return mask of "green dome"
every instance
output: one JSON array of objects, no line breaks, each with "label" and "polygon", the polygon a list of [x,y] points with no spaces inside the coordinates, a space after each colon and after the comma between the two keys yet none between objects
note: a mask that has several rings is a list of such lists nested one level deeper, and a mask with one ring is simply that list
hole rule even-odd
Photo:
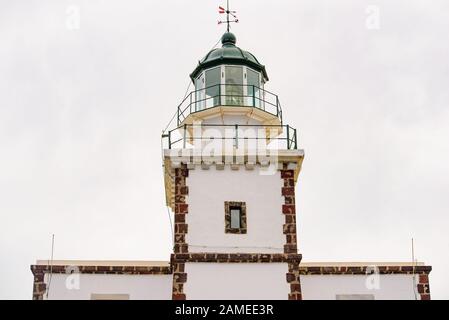
[{"label": "green dome", "polygon": [[256,57],[248,51],[245,51],[236,46],[236,39],[235,35],[227,31],[222,37],[221,41],[222,43],[222,47],[211,50],[202,60],[200,60],[198,65],[190,76],[192,81],[204,70],[216,66],[224,64],[244,65],[250,67],[255,70],[262,73],[265,81],[269,80],[264,65],[260,64]]}]

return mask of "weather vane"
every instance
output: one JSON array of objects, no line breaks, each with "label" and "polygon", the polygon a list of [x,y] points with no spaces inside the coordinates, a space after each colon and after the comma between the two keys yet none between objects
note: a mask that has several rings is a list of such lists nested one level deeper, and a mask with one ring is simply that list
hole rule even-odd
[{"label": "weather vane", "polygon": [[[236,15],[236,11],[233,11],[229,10],[229,0],[227,0],[227,7],[226,9],[220,6],[219,7],[219,13],[222,14],[226,14],[226,20],[222,20],[218,21],[218,24],[226,23],[227,25],[227,32],[231,31],[230,30],[230,23],[238,23],[239,21]],[[234,20],[230,20],[230,16],[232,16]]]}]

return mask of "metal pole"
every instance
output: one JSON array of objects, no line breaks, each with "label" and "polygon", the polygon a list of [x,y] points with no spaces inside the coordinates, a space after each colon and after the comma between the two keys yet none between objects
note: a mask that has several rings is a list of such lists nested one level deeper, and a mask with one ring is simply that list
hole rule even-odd
[{"label": "metal pole", "polygon": [[168,141],[169,149],[171,149],[171,129],[168,133]]},{"label": "metal pole", "polygon": [[229,13],[229,0],[227,0],[227,32],[231,31],[230,30],[230,26]]},{"label": "metal pole", "polygon": [[290,129],[288,125],[287,126],[287,149],[290,149],[290,142],[289,131]]}]

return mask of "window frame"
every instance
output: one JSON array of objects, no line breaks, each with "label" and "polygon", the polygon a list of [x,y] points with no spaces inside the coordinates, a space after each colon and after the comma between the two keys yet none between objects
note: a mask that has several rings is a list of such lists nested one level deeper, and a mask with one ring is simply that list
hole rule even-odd
[{"label": "window frame", "polygon": [[[235,201],[225,201],[225,233],[230,234],[246,234],[247,232],[247,223],[246,204],[245,202]],[[231,210],[238,208],[240,212],[240,227],[238,228],[232,228],[231,225]]]}]

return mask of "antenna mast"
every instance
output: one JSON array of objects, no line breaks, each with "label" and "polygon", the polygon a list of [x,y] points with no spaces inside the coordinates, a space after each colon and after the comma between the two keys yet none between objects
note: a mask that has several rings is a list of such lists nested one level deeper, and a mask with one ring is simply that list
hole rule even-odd
[{"label": "antenna mast", "polygon": [[50,289],[52,276],[53,268],[53,262],[54,248],[55,236],[56,235],[52,234],[51,249],[51,256],[49,262],[48,260],[47,268],[49,268],[49,277],[48,284],[46,292],[46,297],[48,300],[48,296]]},{"label": "antenna mast", "polygon": [[417,300],[417,292],[416,294],[417,287],[415,275],[416,262],[415,257],[414,243],[414,239],[412,236],[411,241],[411,245],[412,263],[412,268],[413,286],[413,291],[415,300]]}]

